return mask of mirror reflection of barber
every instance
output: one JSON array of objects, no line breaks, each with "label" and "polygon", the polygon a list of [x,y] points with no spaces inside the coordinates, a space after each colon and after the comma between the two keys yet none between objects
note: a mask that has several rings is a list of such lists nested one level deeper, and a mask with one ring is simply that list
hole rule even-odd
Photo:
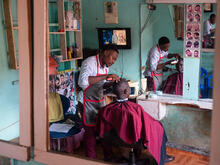
[{"label": "mirror reflection of barber", "polygon": [[204,22],[204,26],[203,30],[204,36],[205,36],[209,35],[214,36],[215,32],[215,27],[216,15],[215,14],[211,14],[209,19]]},{"label": "mirror reflection of barber", "polygon": [[164,70],[166,66],[169,65],[175,64],[176,60],[171,60],[164,62],[164,58],[168,58],[169,59],[174,58],[179,59],[181,55],[177,54],[172,54],[168,53],[168,51],[170,47],[170,42],[168,38],[164,36],[159,39],[158,44],[150,49],[146,63],[146,68],[144,74],[144,75],[147,79],[147,89],[148,91],[152,91],[161,90],[162,86],[163,76],[163,68]]},{"label": "mirror reflection of barber", "polygon": [[215,26],[216,16],[215,14],[211,14],[209,19],[204,22],[203,35],[204,38],[203,39],[204,42],[203,45],[204,48],[214,48],[215,38]]}]

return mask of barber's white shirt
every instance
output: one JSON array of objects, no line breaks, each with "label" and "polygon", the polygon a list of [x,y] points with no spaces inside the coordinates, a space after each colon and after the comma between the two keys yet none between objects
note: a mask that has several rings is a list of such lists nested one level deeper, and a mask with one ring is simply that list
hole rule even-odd
[{"label": "barber's white shirt", "polygon": [[203,35],[205,36],[209,34],[211,34],[210,30],[215,29],[215,23],[213,26],[210,22],[210,20],[208,20],[204,22]]},{"label": "barber's white shirt", "polygon": [[[91,76],[96,76],[97,74],[97,65],[96,56],[92,56],[90,57],[89,57],[85,60],[84,60],[82,64],[80,73],[79,77],[78,84],[84,91],[89,85],[88,77]],[[108,72],[108,67],[106,66],[102,67],[100,64],[99,59],[99,55],[97,56],[98,60],[99,74],[106,74],[106,68],[107,70],[107,74]],[[77,99],[79,102],[83,103],[83,91],[79,91],[81,92],[78,95],[78,99]]]},{"label": "barber's white shirt", "polygon": [[156,71],[158,63],[160,59],[160,55],[163,59],[163,57],[167,57],[168,56],[168,52],[160,50],[160,48],[159,48],[160,52],[158,51],[158,47],[156,46],[155,46],[151,48],[148,54],[148,57],[146,63],[146,68],[144,74],[143,72],[144,76],[148,76],[152,77],[151,73],[152,71]]}]

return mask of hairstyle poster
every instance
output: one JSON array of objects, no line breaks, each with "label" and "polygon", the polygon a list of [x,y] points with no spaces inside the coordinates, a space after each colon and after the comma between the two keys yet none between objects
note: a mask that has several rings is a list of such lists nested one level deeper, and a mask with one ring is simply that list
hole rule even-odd
[{"label": "hairstyle poster", "polygon": [[184,43],[185,57],[192,58],[200,58],[201,39],[201,31],[202,11],[202,5],[200,4],[187,4],[186,6],[185,4],[185,9],[186,13],[185,18],[186,23],[185,24],[185,41]]},{"label": "hairstyle poster", "polygon": [[72,70],[67,70],[65,71],[59,72],[55,77],[55,81],[54,79],[55,85],[55,89],[56,93],[57,93],[64,96],[70,100],[70,106],[68,110],[68,113],[73,113],[74,115],[76,111],[76,107],[75,105],[76,101],[75,88],[75,72]]}]

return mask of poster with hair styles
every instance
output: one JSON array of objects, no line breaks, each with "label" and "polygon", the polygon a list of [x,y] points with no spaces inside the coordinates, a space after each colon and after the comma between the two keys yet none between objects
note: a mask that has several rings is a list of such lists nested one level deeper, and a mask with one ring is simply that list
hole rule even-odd
[{"label": "poster with hair styles", "polygon": [[49,78],[50,82],[49,84],[49,88],[51,92],[55,92],[66,97],[70,102],[70,106],[67,112],[67,113],[71,114],[75,114],[76,110],[76,99],[75,94],[76,96],[75,89],[75,74],[76,74],[74,70],[72,69],[68,70],[67,70],[59,72],[58,73],[57,75],[51,76]]},{"label": "poster with hair styles", "polygon": [[186,5],[185,6],[185,34],[184,41],[185,39],[184,46],[184,51],[185,57],[190,58],[200,58],[201,40],[201,30],[202,12],[202,5],[200,4],[188,4]]}]

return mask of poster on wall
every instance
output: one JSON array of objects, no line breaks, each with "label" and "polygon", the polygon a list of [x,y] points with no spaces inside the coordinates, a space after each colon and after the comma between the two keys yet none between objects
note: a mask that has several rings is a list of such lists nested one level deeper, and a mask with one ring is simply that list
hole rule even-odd
[{"label": "poster on wall", "polygon": [[109,2],[104,2],[104,6],[105,22],[107,24],[118,24],[118,11],[117,2],[115,1],[107,1]]},{"label": "poster on wall", "polygon": [[185,52],[185,57],[192,58],[200,58],[201,40],[201,23],[202,19],[201,8],[202,7],[201,4],[187,4],[185,7],[186,11],[186,15],[185,32],[185,40],[184,44]]},{"label": "poster on wall", "polygon": [[67,71],[57,72],[59,73],[55,76],[50,76],[50,80],[49,87],[51,92],[55,92],[59,94],[64,96],[69,99],[70,103],[70,106],[67,112],[67,113],[71,114],[75,114],[76,110],[76,104],[75,85],[75,75],[76,73],[72,70],[65,70]]}]

